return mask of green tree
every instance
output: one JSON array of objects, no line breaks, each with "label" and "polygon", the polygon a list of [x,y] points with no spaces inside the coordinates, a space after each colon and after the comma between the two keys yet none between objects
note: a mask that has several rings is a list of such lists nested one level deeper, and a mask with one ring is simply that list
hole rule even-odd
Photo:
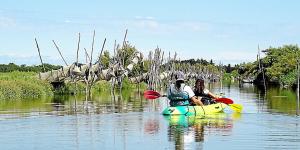
[{"label": "green tree", "polygon": [[[296,45],[285,45],[282,47],[274,48],[270,47],[266,52],[266,56],[263,60],[263,65],[265,65],[266,69],[266,75],[272,80],[281,82],[282,84],[286,84],[285,81],[291,83],[291,80],[296,80],[294,79],[287,79],[285,76],[292,73],[290,72],[294,72],[296,68],[297,62],[297,57],[299,53],[299,47]],[[290,78],[294,78],[293,74],[288,76],[290,76]]]},{"label": "green tree", "polygon": [[103,55],[101,57],[101,63],[103,64],[104,68],[108,68],[109,66],[110,60],[110,56],[109,51],[105,50],[103,53]]},{"label": "green tree", "polygon": [[127,43],[125,47],[123,49],[119,49],[118,52],[118,56],[121,57],[123,62],[121,62],[125,64],[123,65],[126,66],[130,64],[132,59],[132,58],[137,51],[137,49],[133,46]]},{"label": "green tree", "polygon": [[[266,78],[267,79],[271,82],[275,83],[279,83],[283,85],[291,85],[296,83],[296,76],[295,71],[296,73],[297,58],[299,55],[299,47],[296,45],[284,45],[281,47],[276,47],[278,48],[271,47],[266,50],[262,51],[265,53],[265,57],[261,58],[260,63],[257,61],[247,63],[243,63],[238,66],[238,72],[241,76],[242,77],[252,76],[253,77],[258,77],[260,73],[261,75],[261,71],[260,69],[262,69],[265,74]],[[259,66],[261,63],[261,68]]]}]

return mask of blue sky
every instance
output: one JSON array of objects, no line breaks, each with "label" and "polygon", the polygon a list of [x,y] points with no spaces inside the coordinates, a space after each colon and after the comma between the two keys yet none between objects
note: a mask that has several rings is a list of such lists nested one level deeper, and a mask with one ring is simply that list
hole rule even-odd
[{"label": "blue sky", "polygon": [[53,0],[49,1],[29,0],[10,0],[8,1],[1,1],[0,10],[0,63],[39,64],[39,60],[34,38],[38,39],[44,61],[48,63],[63,64],[56,49],[53,45],[52,40],[56,41],[68,63],[75,61],[78,33],[81,32],[81,60],[84,60],[83,48],[91,49],[92,36],[93,30],[96,30],[95,55],[99,53],[103,40],[107,37],[107,43],[105,49],[112,53],[114,40],[121,44],[126,29],[128,29],[127,40],[139,50],[145,54],[159,46],[165,52],[177,52],[181,59],[199,58],[212,59],[217,63],[232,64],[256,60],[258,43],[262,49],[281,46],[285,44],[298,44],[300,39],[300,9],[299,11],[300,1],[292,0],[253,0],[249,1],[243,0],[205,1],[195,0],[183,1],[169,0],[161,1],[155,0],[142,2],[137,0],[121,1],[112,0],[108,1],[94,0],[87,1],[79,0]]}]

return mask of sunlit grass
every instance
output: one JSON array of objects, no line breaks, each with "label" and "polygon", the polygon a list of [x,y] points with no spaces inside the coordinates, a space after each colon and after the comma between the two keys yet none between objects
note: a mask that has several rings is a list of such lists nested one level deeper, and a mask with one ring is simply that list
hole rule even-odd
[{"label": "sunlit grass", "polygon": [[32,72],[19,72],[15,71],[17,72],[4,73],[0,73],[0,99],[16,99],[31,98],[35,98],[47,96],[51,96],[53,95],[52,88],[51,84],[45,81],[42,81],[37,78],[36,73]]},{"label": "sunlit grass", "polygon": [[[81,94],[85,94],[86,86],[84,82],[77,82],[76,84],[69,82],[64,84],[61,88],[54,90],[52,86],[49,82],[40,80],[37,73],[33,72],[21,72],[15,71],[17,72],[0,73],[0,99],[17,99],[34,98],[38,98],[48,96],[52,96],[54,93],[59,94],[76,94],[74,93]],[[102,92],[111,92],[111,83],[108,81],[102,81],[97,82],[93,85],[91,90],[94,94]],[[122,85],[122,91],[125,91],[129,89],[134,89],[138,88],[138,84],[133,84],[129,82],[129,79],[125,78]],[[146,89],[146,84],[140,84],[140,89]],[[119,90],[117,86],[116,86],[115,90]]]}]

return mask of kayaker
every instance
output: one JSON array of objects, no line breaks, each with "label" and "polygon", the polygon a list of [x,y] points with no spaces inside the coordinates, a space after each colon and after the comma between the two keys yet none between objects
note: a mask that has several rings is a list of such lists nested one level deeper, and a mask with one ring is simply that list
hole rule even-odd
[{"label": "kayaker", "polygon": [[203,103],[195,97],[195,95],[191,87],[187,85],[185,85],[184,80],[184,73],[180,71],[175,74],[175,78],[176,80],[175,84],[171,84],[168,89],[167,95],[170,100],[170,105],[173,106],[186,106],[191,104],[198,105],[203,105]]},{"label": "kayaker", "polygon": [[193,91],[198,100],[200,100],[204,105],[208,105],[211,104],[216,103],[214,99],[220,98],[218,96],[212,93],[207,89],[205,88],[204,79],[202,78],[198,78],[195,83],[195,86]]}]

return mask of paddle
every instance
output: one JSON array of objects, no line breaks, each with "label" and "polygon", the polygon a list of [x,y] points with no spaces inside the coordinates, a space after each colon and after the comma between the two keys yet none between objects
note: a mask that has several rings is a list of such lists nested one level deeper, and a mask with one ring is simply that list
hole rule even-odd
[{"label": "paddle", "polygon": [[242,111],[243,107],[242,105],[238,104],[228,104],[232,110],[234,110],[236,112],[240,113]]},{"label": "paddle", "polygon": [[[153,100],[151,99],[156,99],[163,96],[160,95],[161,94],[157,92],[152,90],[147,90],[145,91],[144,92],[144,96],[146,99],[150,99]],[[233,104],[233,100],[232,100],[228,98],[218,98],[214,100],[218,101],[216,102],[221,102],[227,104]],[[166,95],[162,95],[164,96]]]},{"label": "paddle", "polygon": [[215,99],[215,101],[220,102],[227,104],[233,104],[234,103],[233,100],[232,100],[228,98],[219,98]]},{"label": "paddle", "polygon": [[[228,105],[228,107],[229,105],[231,109],[237,112],[241,112],[243,108],[243,106],[239,104],[233,104],[233,100],[232,100],[228,98],[219,98],[215,100],[218,102],[220,102]],[[159,93],[155,91],[151,90],[147,90],[145,91],[144,92],[144,97],[147,99],[151,100],[156,99],[160,97],[164,97],[167,95],[162,95]]]},{"label": "paddle", "polygon": [[228,98],[218,98],[214,100],[217,102],[219,102],[224,103],[230,106],[231,109],[239,113],[242,111],[243,107],[242,105],[238,104],[234,104],[233,100],[232,100]]},{"label": "paddle", "polygon": [[144,97],[147,99],[151,100],[156,99],[160,97],[164,97],[167,95],[159,95],[161,94],[157,92],[152,90],[147,90],[145,91],[144,92]]}]

